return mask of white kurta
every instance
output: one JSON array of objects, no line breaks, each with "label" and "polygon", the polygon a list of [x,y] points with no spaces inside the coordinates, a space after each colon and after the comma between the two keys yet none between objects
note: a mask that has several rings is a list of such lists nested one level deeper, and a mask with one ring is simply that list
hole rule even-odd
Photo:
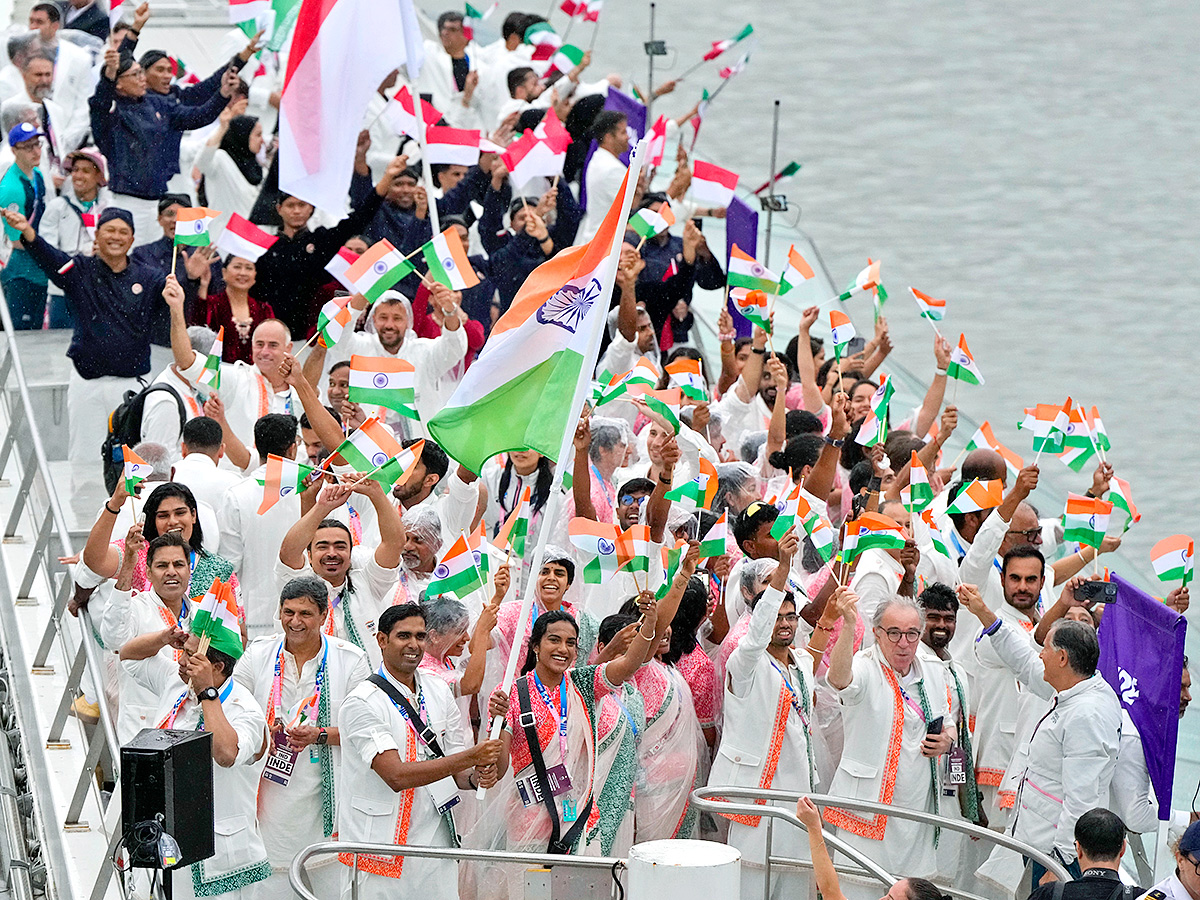
[{"label": "white kurta", "polygon": [[[167,391],[156,391],[147,396],[144,404],[141,428],[141,440],[163,444],[178,457],[181,452],[181,430],[179,414],[179,405]],[[153,383],[164,383],[170,385],[183,401],[185,421],[204,414],[192,384],[179,377],[173,365],[167,367],[155,377]]]},{"label": "white kurta", "polygon": [[[338,723],[343,739],[341,790],[337,824],[340,839],[347,842],[406,843],[448,848],[452,845],[448,822],[438,811],[427,786],[394,792],[371,767],[376,756],[395,749],[404,763],[433,758],[389,697],[369,681],[355,688],[342,704]],[[458,900],[457,867],[453,861],[359,856],[358,900],[392,900],[397,897],[418,897],[424,900]],[[427,723],[436,734],[443,751],[450,756],[465,749],[459,710],[449,687],[440,679],[419,672],[415,673],[420,696],[416,697],[384,671],[385,675],[418,710],[423,696]],[[350,899],[351,857],[347,856],[342,899]]]},{"label": "white kurta", "polygon": [[243,481],[240,475],[232,471],[220,468],[214,460],[204,453],[192,452],[175,464],[173,468],[172,480],[185,485],[191,490],[198,501],[208,503],[214,511],[221,509],[226,491]]},{"label": "white kurta", "polygon": [[[767,653],[784,594],[769,586],[751,613],[748,631],[728,658],[724,690],[724,728],[708,783],[812,792],[817,782],[810,743],[813,702],[814,658],[808,653],[791,651],[792,663],[785,668]],[[766,835],[765,821],[737,818],[730,825],[728,842],[742,852],[742,897],[761,898]],[[773,835],[773,854],[810,859],[807,836],[802,830],[776,826]],[[807,896],[812,885],[809,875],[784,877],[776,870],[772,896],[798,898]],[[784,679],[785,672],[801,708],[797,711]]]},{"label": "white kurta", "polygon": [[[113,589],[109,594],[99,624],[100,635],[107,649],[116,653],[124,643],[140,634],[161,631],[174,623],[187,630],[193,610],[185,603],[182,620],[177,623],[175,617],[153,590],[133,592]],[[158,723],[152,717],[160,701],[160,691],[144,687],[137,674],[151,664],[149,660],[124,660],[119,663],[119,679],[120,701],[117,723],[117,737],[123,745],[145,728],[154,728]],[[154,658],[177,667],[176,651],[164,646]]]},{"label": "white kurta", "polygon": [[[270,865],[257,821],[256,793],[261,767],[261,755],[267,735],[263,711],[248,690],[233,680],[218,688],[223,712],[238,736],[238,751],[234,764],[228,768],[213,764],[215,855],[176,872],[173,882],[174,897],[189,900],[197,894],[196,885],[203,885],[206,897],[214,893],[224,896],[258,896],[255,887],[270,875]],[[154,715],[155,726],[167,718],[181,695],[191,692],[180,682],[177,665],[154,658],[138,674],[140,684],[158,694],[160,701]],[[188,696],[171,726],[175,730],[199,730],[202,709],[193,696]]]},{"label": "white kurta", "polygon": [[[220,369],[221,388],[216,392],[224,403],[227,422],[234,433],[248,449],[254,446],[254,426],[258,419],[269,413],[287,414],[299,418],[303,410],[294,388],[289,386],[284,391],[276,392],[255,366],[239,360],[233,363],[222,362]],[[206,357],[196,354],[193,363],[183,373],[184,377],[194,383],[204,368]]]},{"label": "white kurta", "polygon": [[[940,787],[933,784],[929,759],[921,755],[921,746],[926,734],[926,720],[919,712],[919,682],[923,683],[932,717],[949,717],[947,677],[944,668],[914,660],[907,676],[901,676],[888,665],[878,644],[855,655],[851,685],[839,691],[845,736],[843,754],[828,793],[927,812],[937,812]],[[826,809],[825,819],[839,827],[839,837],[889,870],[910,877],[929,877],[937,872],[932,828],[894,816],[874,816]],[[900,688],[912,699],[912,705],[904,701]],[[878,893],[878,885],[871,885],[868,892]],[[893,688],[889,674],[897,680]]]},{"label": "white kurta", "polygon": [[[321,692],[326,695],[331,726],[336,727],[341,706],[346,696],[369,676],[370,670],[365,653],[344,640],[326,637],[317,656],[298,669],[295,657],[284,648],[282,634],[252,640],[235,669],[234,679],[252,693],[259,705],[287,724],[294,719],[298,706],[316,693],[318,673],[321,668]],[[286,872],[294,856],[307,845],[330,839],[324,827],[323,790],[328,790],[331,816],[336,810],[337,778],[341,768],[341,747],[328,746],[333,784],[323,784],[322,749],[312,745],[301,751],[286,787],[263,777],[259,783],[259,824],[273,872],[267,888],[272,897],[291,898]],[[340,873],[336,869],[320,878],[327,893],[340,889]],[[275,668],[282,652],[279,680],[280,708],[273,709]],[[313,869],[329,869],[336,859],[326,855],[309,864],[311,878]]]},{"label": "white kurta", "polygon": [[587,200],[587,210],[576,237],[576,245],[587,242],[597,233],[604,218],[619,192],[627,170],[626,165],[610,152],[602,147],[597,147],[588,164],[585,176]]},{"label": "white kurta", "polygon": [[[336,586],[326,582],[328,588],[335,636],[361,647],[366,653],[372,667],[377,667],[381,661],[381,652],[375,637],[379,615],[391,602],[398,578],[399,568],[385,569],[376,562],[373,551],[357,549],[352,552],[348,579],[352,590],[346,591],[346,583]],[[315,574],[307,559],[302,569],[292,569],[276,556],[276,595],[288,581],[298,576]]]},{"label": "white kurta", "polygon": [[238,575],[242,602],[246,614],[248,634],[251,638],[268,635],[277,630],[279,591],[275,567],[282,541],[291,527],[300,517],[300,494],[293,493],[281,499],[261,516],[257,511],[262,502],[264,488],[256,479],[265,477],[266,464],[259,466],[252,474],[227,491],[219,509],[222,555],[230,561]]}]

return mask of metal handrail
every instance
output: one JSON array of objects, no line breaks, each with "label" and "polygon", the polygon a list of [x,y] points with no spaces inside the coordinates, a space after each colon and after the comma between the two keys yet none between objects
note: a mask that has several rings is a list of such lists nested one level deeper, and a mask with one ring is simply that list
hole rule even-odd
[{"label": "metal handrail", "polygon": [[[288,871],[289,884],[294,892],[304,900],[328,900],[312,894],[303,883],[303,869],[308,860],[315,856],[332,854],[352,854],[354,858],[353,870],[357,873],[359,855],[415,857],[458,861],[475,860],[489,862],[526,864],[541,867],[555,866],[614,870],[618,866],[624,866],[626,861],[620,858],[598,857],[434,847],[402,844],[395,845],[326,841],[307,846],[294,857]],[[357,878],[352,887],[352,898],[357,898]]]},{"label": "metal handrail", "polygon": [[[753,800],[780,801],[795,804],[801,797],[807,797],[816,805],[822,807],[830,806],[905,819],[958,832],[1011,849],[1039,863],[1063,882],[1072,881],[1072,876],[1060,862],[1043,851],[1002,832],[993,831],[959,819],[951,819],[920,811],[897,806],[828,795],[789,791],[711,785],[692,792],[692,803],[699,809],[717,814],[731,812],[754,815],[764,815],[782,819],[803,828],[803,823],[787,810],[769,805],[743,804],[729,804],[719,798],[728,797]],[[826,842],[831,844],[830,835],[825,833]],[[770,861],[768,857],[767,865],[769,881]]]},{"label": "metal handrail", "polygon": [[[71,880],[63,844],[63,826],[76,825],[89,791],[97,791],[94,774],[97,765],[106,765],[119,785],[119,746],[115,726],[104,698],[105,673],[92,635],[96,633],[90,613],[82,609],[75,621],[77,630],[65,628],[63,618],[74,581],[57,560],[57,556],[68,557],[74,554],[66,517],[50,472],[18,346],[19,342],[6,302],[0,296],[0,318],[5,330],[7,354],[0,368],[0,384],[7,384],[11,375],[16,384],[21,403],[14,409],[5,390],[6,415],[12,432],[6,439],[2,463],[19,442],[16,425],[25,425],[29,447],[22,461],[21,488],[16,496],[6,532],[13,533],[22,512],[27,512],[38,534],[17,594],[27,597],[39,572],[43,575],[53,597],[49,620],[30,669],[44,667],[52,647],[57,643],[64,661],[69,663],[69,672],[57,713],[45,738],[37,733],[32,712],[17,705],[19,727],[26,740],[36,817],[47,856],[48,875],[64,897]],[[70,707],[78,695],[80,681],[86,669],[98,691],[99,726],[90,733],[82,727],[78,730],[88,749],[64,821],[58,824],[50,791],[51,773],[42,753],[31,748],[60,741]],[[47,508],[39,524],[30,502],[35,475],[40,477]],[[113,872],[107,859],[101,863],[90,897],[103,896]]]}]

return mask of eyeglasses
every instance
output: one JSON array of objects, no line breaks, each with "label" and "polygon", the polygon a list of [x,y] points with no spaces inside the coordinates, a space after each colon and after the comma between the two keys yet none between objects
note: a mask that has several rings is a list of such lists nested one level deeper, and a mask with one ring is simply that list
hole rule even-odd
[{"label": "eyeglasses", "polygon": [[890,628],[882,631],[884,635],[891,644],[899,644],[902,638],[908,643],[915,643],[919,641],[922,633],[919,629],[911,629],[903,631],[895,628]]},{"label": "eyeglasses", "polygon": [[1006,535],[1015,539],[1020,539],[1030,544],[1037,543],[1041,538],[1042,532],[1042,528],[1040,526],[1026,530],[1009,530]]},{"label": "eyeglasses", "polygon": [[777,615],[776,620],[777,623],[783,623],[791,625],[795,625],[799,620],[798,614],[793,613],[791,614],[783,614]]},{"label": "eyeglasses", "polygon": [[624,506],[636,505],[640,508],[646,500],[648,495],[634,496],[629,494],[621,495],[620,504]]}]

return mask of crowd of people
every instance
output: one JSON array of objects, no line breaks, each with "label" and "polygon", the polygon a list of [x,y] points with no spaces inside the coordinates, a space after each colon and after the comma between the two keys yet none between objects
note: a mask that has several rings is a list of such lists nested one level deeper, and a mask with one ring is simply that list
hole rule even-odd
[{"label": "crowd of people", "polygon": [[[524,38],[544,17],[511,12],[496,43],[477,44],[460,12],[442,13],[412,95],[425,95],[453,127],[480,129],[502,147],[553,110],[573,140],[562,176],[517,193],[498,154],[484,150],[476,165],[423,165],[418,144],[392,131],[383,107],[405,78],[398,70],[381,85],[363,122],[346,209],[324,211],[279,190],[274,148],[282,62],[256,35],[226,34],[216,55],[230,60],[204,79],[188,79],[178,56],[136,46],[152,11],[145,2],[112,28],[93,0],[37,4],[7,42],[11,64],[0,75],[6,170],[0,183],[7,251],[0,282],[16,329],[70,328],[69,459],[99,483],[114,461],[99,459],[114,409],[136,399],[134,455],[149,475],[136,484],[118,475],[75,564],[72,611],[89,610],[107,669],[88,678],[73,714],[93,722],[107,703],[123,743],[145,728],[203,729],[213,735],[216,855],[176,873],[176,896],[292,897],[285,870],[299,850],[323,839],[624,857],[634,842],[675,838],[726,841],[741,850],[744,897],[764,893],[765,817],[700,813],[689,797],[705,784],[818,793],[934,814],[1016,836],[1109,898],[1127,833],[1155,833],[1158,807],[1138,732],[1098,669],[1097,557],[1121,542],[1069,546],[1045,530],[1032,502],[1040,471],[982,447],[950,462],[941,453],[959,424],[945,393],[952,348],[938,335],[927,394],[871,448],[856,442],[894,343],[881,316],[870,339],[836,354],[812,333],[819,309],[739,335],[729,309],[719,315],[720,371],[690,342],[692,290],[725,287],[725,261],[706,244],[702,219],[725,214],[689,201],[692,163],[676,135],[695,109],[666,124],[672,170],[660,194],[641,176],[633,209],[673,208],[682,227],[623,245],[597,377],[647,368],[667,387],[672,362],[693,360],[701,373],[676,425],[634,392],[584,412],[569,457],[557,463],[530,448],[493,456],[478,473],[450,459],[427,431],[531,272],[564,249],[591,239],[621,188],[631,141],[625,115],[604,107],[620,76],[587,82],[588,53],[568,72],[549,70]],[[879,886],[835,876],[821,828],[898,876],[889,900],[940,900],[947,886],[1001,899],[1029,889],[1044,900],[1055,876],[1038,862],[921,821],[801,801],[797,814],[809,832],[776,827],[771,853],[812,861],[814,873],[774,870],[770,896],[878,897]],[[379,897],[520,897],[521,871],[441,860],[346,853],[314,860],[305,873],[318,897]],[[457,291],[414,272],[374,299],[351,297],[352,324],[334,342],[313,341],[321,308],[342,289],[327,265],[385,239],[408,255],[433,238],[431,210],[459,235],[479,284]],[[197,205],[258,222],[277,239],[258,259],[175,245],[176,216]],[[835,534],[866,514],[903,534],[903,544],[832,563],[800,522],[779,522],[796,496]],[[647,570],[595,579],[593,558],[570,539],[578,521],[646,531]],[[412,365],[415,417],[355,397],[352,356]],[[347,436],[375,421],[416,457],[403,477],[384,484],[338,452]],[[1173,842],[1178,868],[1154,897],[1200,900],[1200,825]],[[214,584],[231,587],[240,635],[204,643],[191,626]],[[480,583],[458,593],[444,589],[450,550],[473,537]],[[525,503],[530,515],[524,551],[488,546]],[[963,513],[953,503],[975,479],[1000,485],[998,502]],[[913,514],[913,459],[929,473],[931,509]],[[1116,476],[1104,459],[1079,486],[1100,499]],[[716,494],[697,504],[677,491],[711,472]],[[314,468],[293,491],[278,491],[279,474],[295,462]],[[510,691],[502,675],[512,652],[523,661]],[[701,542],[726,529],[724,549],[701,554]],[[1164,601],[1181,614],[1190,600],[1181,586]],[[1184,666],[1178,715],[1191,700]],[[519,615],[525,591],[534,597],[528,623]],[[491,716],[505,721],[498,740],[488,737]],[[222,329],[220,364],[209,356]]]}]

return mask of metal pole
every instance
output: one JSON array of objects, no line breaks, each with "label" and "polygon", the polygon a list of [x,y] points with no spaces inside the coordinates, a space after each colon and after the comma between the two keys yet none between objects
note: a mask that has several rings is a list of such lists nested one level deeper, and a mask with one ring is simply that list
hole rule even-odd
[{"label": "metal pole", "polygon": [[766,822],[764,869],[763,900],[771,900],[771,859],[773,847],[773,833],[774,817],[768,817]]},{"label": "metal pole", "polygon": [[[653,125],[652,110],[654,95],[654,59],[656,55],[652,52],[648,52],[648,84],[646,100],[646,125],[647,129]],[[650,2],[650,28],[649,39],[651,46],[655,40],[655,27],[656,3]]]},{"label": "metal pole", "polygon": [[774,205],[774,182],[776,170],[778,134],[781,103],[778,99],[774,101],[773,118],[773,130],[770,161],[770,169],[768,176],[766,234],[766,245],[763,262],[763,266],[769,266],[770,262],[771,242]]}]

